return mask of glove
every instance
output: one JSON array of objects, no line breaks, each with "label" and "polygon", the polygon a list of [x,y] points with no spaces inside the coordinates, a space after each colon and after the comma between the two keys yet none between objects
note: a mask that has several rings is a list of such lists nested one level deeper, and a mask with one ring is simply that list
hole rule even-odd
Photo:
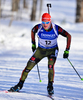
[{"label": "glove", "polygon": [[69,54],[69,51],[67,50],[65,50],[63,56],[63,58],[68,58]]},{"label": "glove", "polygon": [[34,52],[36,49],[36,45],[34,44],[32,44],[32,51]]}]

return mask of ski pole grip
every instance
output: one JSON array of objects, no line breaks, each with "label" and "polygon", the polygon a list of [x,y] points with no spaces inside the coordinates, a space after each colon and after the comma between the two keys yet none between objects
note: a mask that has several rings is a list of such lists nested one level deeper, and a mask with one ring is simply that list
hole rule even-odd
[{"label": "ski pole grip", "polygon": [[51,4],[47,4],[47,7],[51,7]]}]

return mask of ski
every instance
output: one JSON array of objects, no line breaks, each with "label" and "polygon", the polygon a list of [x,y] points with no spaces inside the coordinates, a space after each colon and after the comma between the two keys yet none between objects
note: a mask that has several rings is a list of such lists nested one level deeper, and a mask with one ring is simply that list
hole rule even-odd
[{"label": "ski", "polygon": [[52,100],[54,100],[54,99],[53,95],[49,95],[48,93],[48,97]]},{"label": "ski", "polygon": [[0,90],[0,93],[21,93],[19,92],[14,92],[6,90],[2,90],[1,92]]},{"label": "ski", "polygon": [[[11,92],[7,90],[1,90],[0,93],[23,93],[23,91],[15,92]],[[54,100],[54,96],[53,95],[49,95],[48,93],[47,97],[48,97],[52,100]],[[45,94],[44,96],[46,96]]]},{"label": "ski", "polygon": [[2,92],[5,93],[11,93],[7,90],[4,90],[0,91],[1,94]]}]

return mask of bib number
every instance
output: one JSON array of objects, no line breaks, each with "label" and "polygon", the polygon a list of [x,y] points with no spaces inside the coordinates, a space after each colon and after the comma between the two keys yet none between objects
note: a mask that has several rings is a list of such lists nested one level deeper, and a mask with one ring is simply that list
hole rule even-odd
[{"label": "bib number", "polygon": [[51,41],[45,41],[46,43],[46,45],[50,45],[51,43]]}]

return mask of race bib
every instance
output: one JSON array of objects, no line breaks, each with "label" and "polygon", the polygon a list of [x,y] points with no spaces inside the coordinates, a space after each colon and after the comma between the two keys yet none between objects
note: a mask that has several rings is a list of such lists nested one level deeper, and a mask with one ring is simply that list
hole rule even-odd
[{"label": "race bib", "polygon": [[56,45],[57,43],[57,38],[52,40],[48,40],[39,38],[38,41],[41,46],[46,47],[51,47]]}]

